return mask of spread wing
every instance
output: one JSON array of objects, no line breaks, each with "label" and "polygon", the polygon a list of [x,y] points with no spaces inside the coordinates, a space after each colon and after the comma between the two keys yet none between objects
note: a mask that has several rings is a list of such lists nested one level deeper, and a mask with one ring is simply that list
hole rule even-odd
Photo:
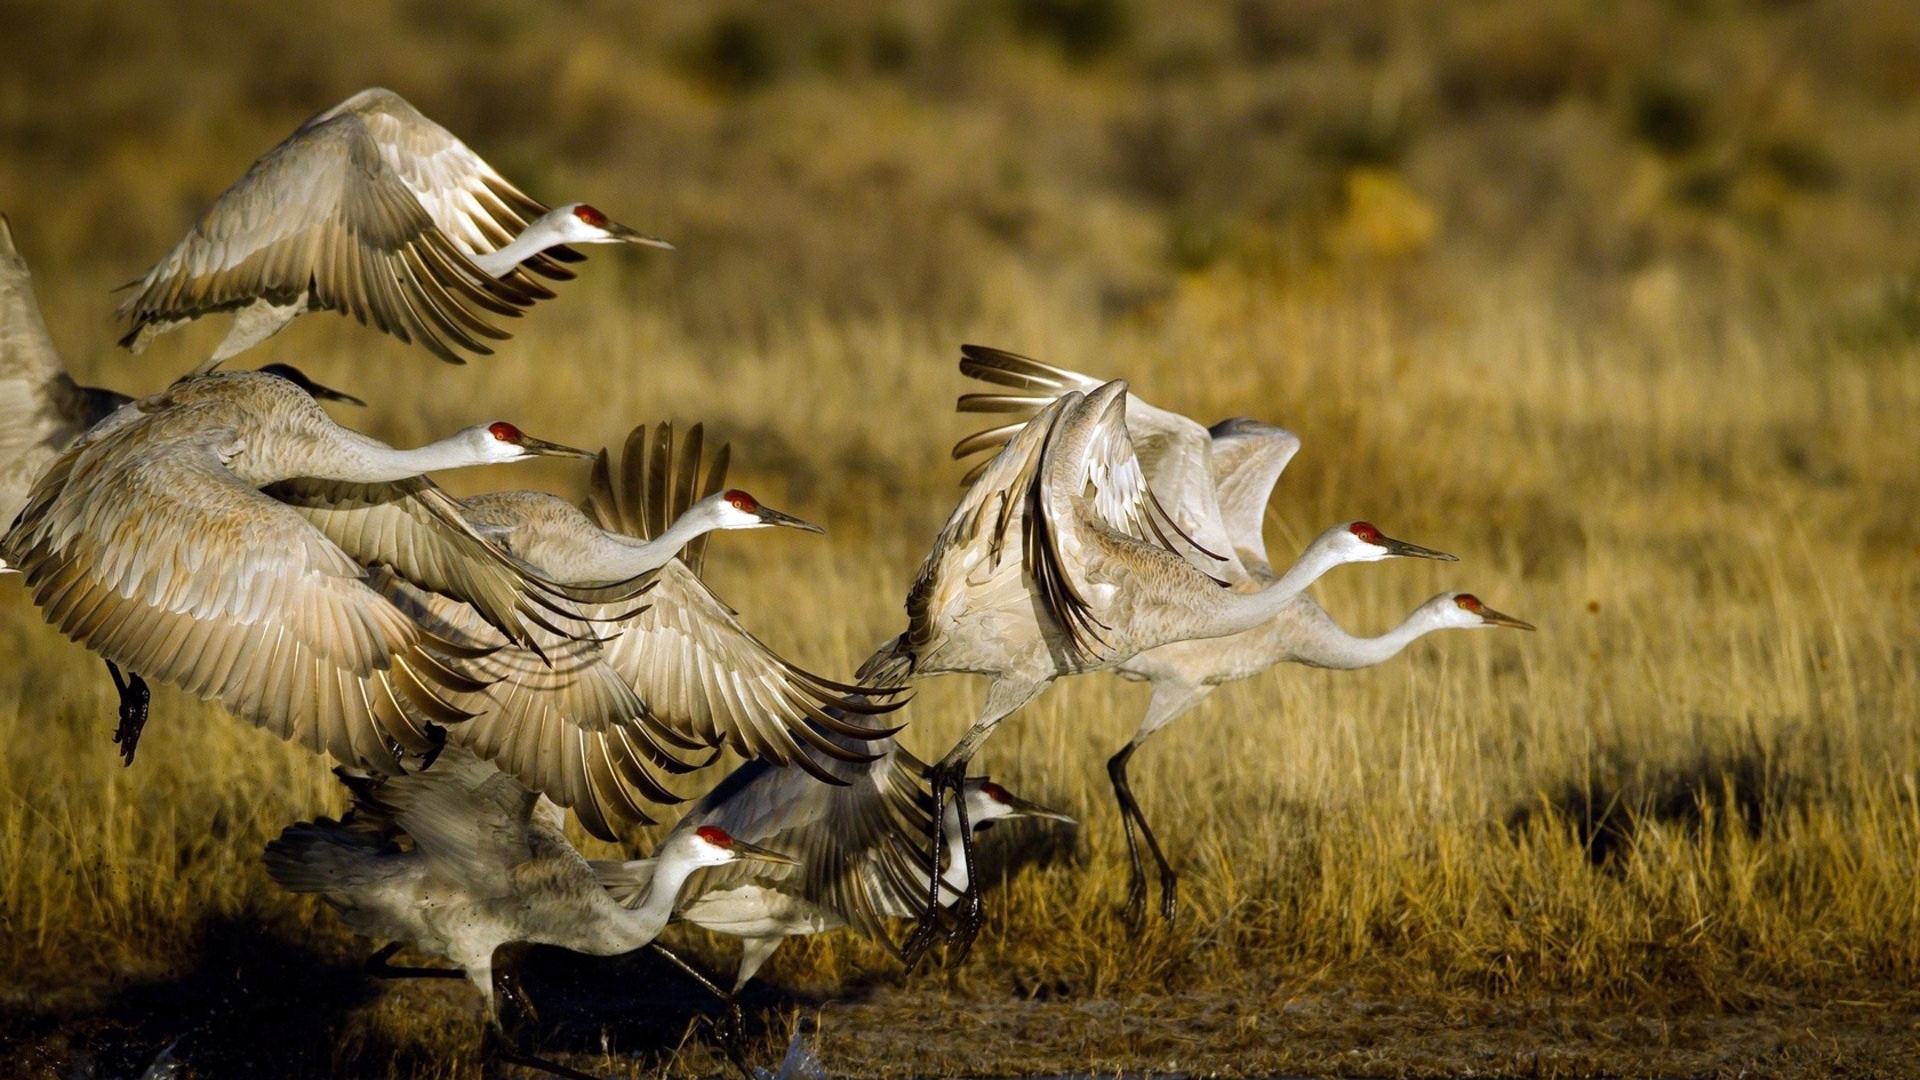
[{"label": "spread wing", "polygon": [[577,589],[557,584],[512,557],[468,523],[455,502],[424,476],[392,483],[356,483],[303,478],[271,485],[265,492],[291,508],[361,564],[385,566],[413,584],[470,604],[511,642],[539,651],[542,631],[560,635],[581,624],[576,602],[633,595],[639,583],[608,589]]},{"label": "spread wing", "polygon": [[204,212],[185,238],[140,280],[118,313],[134,323],[121,344],[135,348],[147,332],[263,299],[285,306],[305,298],[314,306],[340,311],[406,342],[417,342],[448,362],[463,362],[454,349],[490,353],[479,338],[503,339],[509,335],[485,320],[484,313],[514,316],[546,292],[515,276],[495,280],[481,271],[439,226],[411,189],[386,161],[381,145],[358,115],[348,112],[317,117],[260,159]]},{"label": "spread wing", "polygon": [[652,823],[651,805],[682,801],[655,776],[655,770],[678,774],[695,768],[675,756],[675,751],[697,748],[656,723],[642,700],[605,658],[602,643],[591,637],[572,637],[537,629],[541,653],[510,645],[469,607],[388,576],[378,582],[380,589],[398,606],[440,636],[461,643],[471,655],[457,666],[486,689],[457,702],[475,718],[448,731],[448,741],[488,760],[527,786],[574,810],[585,828],[600,839],[618,839],[617,822]]},{"label": "spread wing", "polygon": [[[503,246],[551,208],[522,193],[455,136],[393,92],[375,87],[358,93],[321,117],[348,114],[359,116],[387,164],[418,200],[439,228],[466,254],[488,253]],[[575,276],[558,263],[580,261],[584,256],[567,248],[556,248],[519,264],[558,281]],[[522,282],[542,300],[553,294],[529,279]]]},{"label": "spread wing", "polygon": [[1191,572],[1187,550],[1207,554],[1173,521],[1155,497],[1133,448],[1126,424],[1126,382],[1116,379],[1085,397],[1073,392],[1059,400],[1068,410],[1048,433],[1042,470],[1028,490],[1030,527],[1027,532],[1026,565],[1073,647],[1088,657],[1103,657],[1111,651],[1107,631],[1071,573],[1078,560],[1068,547],[1078,543],[1075,508],[1084,507],[1090,524],[1131,543],[1134,560],[1153,561],[1171,557]]},{"label": "spread wing", "polygon": [[849,752],[821,734],[820,728],[861,739],[886,733],[848,718],[845,713],[869,714],[886,711],[897,690],[869,689],[827,680],[788,662],[740,624],[734,613],[686,566],[675,559],[662,567],[646,608],[618,625],[617,634],[605,642],[606,660],[643,699],[656,722],[681,738],[705,746],[725,745],[746,756],[763,758],[778,765],[794,764],[822,779],[832,780],[802,743],[831,756],[844,756]]},{"label": "spread wing", "polygon": [[[1156,407],[1129,393],[1125,409],[1125,428],[1133,450],[1157,500],[1197,548],[1196,565],[1208,573],[1236,581],[1246,578],[1217,502],[1209,431],[1184,415]],[[956,405],[959,412],[1032,414],[1044,403],[1072,390],[1090,394],[1102,384],[1097,379],[1022,356],[981,345],[962,346],[961,371],[969,377],[1010,388],[1003,392],[963,394]],[[1004,444],[1020,426],[1018,422],[979,432],[959,442],[952,452],[956,459]],[[982,468],[977,465],[969,480]]]},{"label": "spread wing", "polygon": [[1263,537],[1264,512],[1275,483],[1300,446],[1298,437],[1282,428],[1245,418],[1235,418],[1219,422],[1209,431],[1212,439],[1211,467],[1222,520],[1240,562],[1257,575],[1272,576]]},{"label": "spread wing", "polygon": [[[681,909],[691,906],[702,895],[750,884],[788,892],[835,912],[855,928],[890,944],[883,921],[925,903],[924,853],[933,824],[924,778],[925,766],[889,738],[868,743],[841,739],[846,749],[879,756],[868,762],[831,764],[840,784],[824,785],[801,772],[755,761],[736,769],[675,825],[675,833],[715,824],[737,838],[797,859],[795,867],[745,861],[699,870],[682,892]],[[643,898],[651,875],[616,862],[595,868],[615,896],[630,904]]]},{"label": "spread wing", "polygon": [[413,839],[415,850],[432,859],[462,867],[459,879],[482,882],[531,857],[529,833],[538,795],[463,748],[450,745],[425,769],[375,778],[340,775],[352,794],[352,824],[379,829],[397,828]]},{"label": "spread wing", "polygon": [[152,422],[136,422],[59,458],[39,484],[15,528],[0,543],[8,561],[22,570],[44,616],[70,637],[119,665],[221,703],[241,718],[345,762],[396,769],[394,746],[421,752],[434,745],[423,721],[452,724],[468,718],[450,700],[479,690],[478,682],[453,672],[432,650],[460,651],[453,643],[438,642],[367,585],[365,570],[291,510],[237,480],[221,462],[235,435],[231,429],[204,427],[167,440]]}]

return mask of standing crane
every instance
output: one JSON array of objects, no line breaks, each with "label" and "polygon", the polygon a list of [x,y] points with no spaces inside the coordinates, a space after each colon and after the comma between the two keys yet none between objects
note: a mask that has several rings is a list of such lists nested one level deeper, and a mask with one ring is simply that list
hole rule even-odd
[{"label": "standing crane", "polygon": [[[1128,761],[1143,742],[1227,683],[1250,677],[1281,663],[1352,670],[1385,662],[1423,635],[1438,630],[1505,626],[1532,631],[1532,625],[1489,608],[1470,593],[1447,592],[1434,597],[1411,612],[1397,628],[1375,638],[1357,637],[1344,630],[1312,597],[1302,593],[1259,626],[1225,638],[1174,642],[1139,653],[1112,669],[1123,678],[1150,681],[1154,688],[1146,713],[1131,739],[1107,761],[1126,837],[1131,871],[1126,916],[1137,927],[1144,919],[1147,883],[1135,836],[1136,827],[1159,868],[1162,916],[1171,920],[1177,906],[1177,877],[1133,794],[1127,776]],[[1131,394],[1125,409],[1126,429],[1153,493],[1183,530],[1229,554],[1220,561],[1220,572],[1237,591],[1253,591],[1276,581],[1263,538],[1264,511],[1274,484],[1299,447],[1299,440],[1284,429],[1246,418],[1232,418],[1207,429],[1184,415],[1155,407]],[[1034,412],[1065,392],[1097,389],[1097,379],[999,350],[969,345],[963,349],[962,372],[1008,389],[960,398],[962,412]],[[1010,424],[968,437],[955,447],[956,458],[995,446],[1019,427]]]},{"label": "standing crane", "polygon": [[[263,858],[270,876],[291,892],[319,894],[354,932],[390,942],[368,964],[377,973],[400,944],[452,961],[478,991],[486,1010],[490,1047],[506,1060],[575,1078],[586,1075],[514,1047],[501,1008],[503,999],[517,1001],[516,952],[501,947],[521,943],[550,945],[592,955],[616,955],[644,947],[667,925],[682,887],[697,869],[744,862],[791,865],[792,859],[709,826],[676,833],[661,844],[650,861],[651,880],[630,905],[618,902],[598,883],[587,862],[566,837],[560,811],[498,769],[460,747],[448,747],[428,770],[376,779],[337,769],[352,795],[353,807],[344,823],[323,818],[290,826],[268,845]],[[397,969],[398,974],[418,974],[436,969]],[[395,844],[402,834],[412,843],[405,851]]]},{"label": "standing crane", "polygon": [[[1452,556],[1389,538],[1363,522],[1331,527],[1316,538],[1287,572],[1256,592],[1238,593],[1189,562],[1189,557],[1220,560],[1176,524],[1153,496],[1125,429],[1126,382],[1115,380],[1087,393],[1069,390],[1038,411],[982,469],[939,535],[908,596],[909,629],[862,668],[861,679],[887,686],[916,675],[967,672],[992,678],[982,711],[967,732],[930,771],[936,817],[944,813],[944,797],[963,783],[967,762],[999,723],[1060,676],[1111,669],[1139,652],[1176,641],[1228,636],[1263,624],[1333,566],[1403,556],[1448,559]],[[970,879],[958,922],[954,960],[961,959],[984,919],[976,880]],[[938,933],[939,889],[931,887],[920,924],[903,949],[911,963],[924,954]],[[941,877],[939,843],[928,851],[930,881]],[[971,862],[971,833],[962,828],[962,858]]]},{"label": "standing crane", "polygon": [[[77,385],[70,376],[47,330],[34,294],[29,268],[17,248],[7,216],[0,213],[0,527],[11,522],[25,505],[34,482],[66,447],[132,398],[111,389]],[[364,406],[360,399],[318,384],[292,365],[270,364],[259,370],[288,379],[318,399],[341,401]]]},{"label": "standing crane", "polygon": [[118,313],[133,323],[120,344],[137,353],[155,336],[211,313],[233,311],[233,326],[199,373],[266,339],[308,310],[336,310],[454,363],[464,362],[455,350],[491,354],[480,338],[501,340],[511,336],[488,322],[485,315],[511,316],[553,294],[532,275],[561,280],[574,276],[560,264],[582,258],[569,245],[619,243],[672,246],[612,221],[592,205],[573,203],[551,209],[522,193],[452,134],[391,91],[371,87],[314,116],[261,158],[203,212],[186,237],[138,280]]},{"label": "standing crane", "polygon": [[[371,586],[369,566],[464,600],[512,641],[532,641],[528,629],[577,601],[605,599],[618,590],[574,590],[542,580],[463,522],[453,501],[418,475],[427,471],[585,452],[532,438],[505,421],[471,427],[419,449],[399,450],[335,424],[311,397],[286,379],[257,373],[218,373],[191,378],[124,408],[60,454],[36,483],[22,512],[0,542],[0,556],[22,573],[45,619],[131,675],[144,700],[143,676],[156,677],[221,704],[239,717],[343,761],[395,771],[398,749],[426,753],[439,746],[438,727],[469,718],[450,702],[483,687],[451,665],[474,651],[428,632]],[[353,483],[369,494],[361,510],[312,521],[270,493],[335,483]],[[145,715],[144,706],[115,735],[130,764]]]},{"label": "standing crane", "polygon": [[652,574],[645,605],[581,605],[581,615],[607,631],[575,637],[535,628],[535,647],[515,646],[465,605],[395,581],[387,595],[437,631],[481,654],[459,666],[487,685],[488,701],[464,706],[479,715],[449,732],[449,738],[495,760],[521,780],[574,810],[587,830],[601,839],[616,839],[618,821],[651,822],[645,803],[679,802],[651,770],[686,771],[676,753],[725,745],[744,755],[800,768],[828,783],[840,782],[815,757],[860,757],[829,735],[867,740],[891,731],[852,719],[888,711],[901,690],[843,684],[797,667],[751,633],[699,576],[706,538],[716,531],[781,526],[819,533],[819,528],[767,507],[742,490],[724,487],[728,450],[723,443],[702,481],[703,433],[692,427],[676,460],[672,428],[662,423],[650,436],[644,424],[631,433],[617,471],[604,451],[596,463],[588,513],[552,495],[529,491],[491,493],[461,500],[460,511],[474,528],[547,580],[584,589]]}]

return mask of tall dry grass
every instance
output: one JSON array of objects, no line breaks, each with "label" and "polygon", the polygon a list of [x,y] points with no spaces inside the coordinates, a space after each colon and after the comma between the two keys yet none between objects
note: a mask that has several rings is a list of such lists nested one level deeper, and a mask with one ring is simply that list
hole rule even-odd
[{"label": "tall dry grass", "polygon": [[[110,350],[102,293],[181,232],[194,209],[303,114],[369,81],[396,85],[546,198],[581,195],[682,245],[669,257],[598,252],[560,299],[532,314],[498,356],[449,368],[334,319],[307,318],[262,350],[376,401],[340,419],[404,444],[495,415],[569,442],[609,443],[642,420],[700,420],[735,443],[738,480],[768,502],[830,526],[829,538],[730,536],[713,545],[712,578],[752,627],[804,664],[842,674],[899,626],[905,586],[955,496],[956,345],[981,340],[1106,376],[1205,421],[1241,413],[1289,426],[1304,441],[1268,512],[1268,545],[1284,558],[1327,523],[1361,517],[1463,561],[1343,569],[1315,591],[1350,628],[1377,632],[1439,588],[1468,588],[1542,631],[1439,634],[1371,672],[1279,671],[1226,688],[1135,758],[1135,786],[1184,873],[1182,922],[1134,940],[1115,918],[1127,871],[1102,768],[1145,708],[1146,690],[1100,676],[1065,682],[1004,726],[978,760],[1013,788],[1081,817],[1066,850],[1027,830],[995,848],[1012,867],[974,960],[949,986],[967,997],[1278,1000],[1304,988],[1355,987],[1468,1001],[1558,996],[1596,1008],[1760,1008],[1783,992],[1900,1002],[1920,970],[1920,665],[1919,306],[1913,292],[1912,84],[1880,42],[1902,32],[1896,4],[1627,6],[1607,20],[1577,4],[1495,5],[1465,17],[1440,4],[1227,4],[1195,16],[1125,5],[1107,30],[1034,2],[966,12],[874,5],[789,16],[756,7],[680,7],[649,20],[590,4],[561,31],[506,6],[430,31],[419,7],[340,9],[381,29],[355,51],[304,38],[311,24],[249,8],[196,10],[106,72],[81,30],[124,44],[121,8],[29,29],[43,48],[11,77],[0,195],[35,266],[53,330],[83,377],[131,389],[153,386],[212,347],[220,328],[191,328],[136,362]],[[283,824],[339,805],[322,763],[163,691],[137,769],[120,770],[106,735],[112,700],[95,661],[42,627],[15,585],[0,585],[0,1001],[25,1018],[87,1012],[121,979],[161,979],[203,961],[206,926],[239,919],[339,958],[354,948],[324,913],[269,886],[256,852]],[[463,1046],[472,1033],[458,997],[408,986],[355,1013],[338,1046]],[[765,970],[773,984],[826,995],[891,969],[877,948],[837,936],[792,945]],[[971,719],[981,687],[947,679],[920,688],[906,742],[936,753]],[[580,475],[543,467],[445,478],[457,490],[522,483],[578,491]],[[927,1047],[859,1066],[870,1073],[937,1068]],[[93,75],[32,73],[63,49]],[[227,19],[255,53],[196,34]],[[56,107],[96,127],[93,140],[58,130]]]}]

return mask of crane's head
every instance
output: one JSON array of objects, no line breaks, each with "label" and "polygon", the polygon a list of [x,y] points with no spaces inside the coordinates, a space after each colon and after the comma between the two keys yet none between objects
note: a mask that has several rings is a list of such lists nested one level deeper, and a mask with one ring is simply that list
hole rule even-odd
[{"label": "crane's head", "polygon": [[1467,629],[1493,627],[1507,627],[1530,631],[1537,629],[1531,624],[1488,607],[1474,594],[1463,592],[1446,592],[1435,596],[1422,607],[1438,627]]},{"label": "crane's head", "polygon": [[751,529],[771,527],[788,527],[818,534],[825,533],[822,528],[760,504],[751,494],[739,489],[729,489],[699,501],[689,512],[697,510],[706,517],[713,529]]},{"label": "crane's head", "polygon": [[[964,791],[969,825],[977,832],[986,829],[999,820],[1018,817],[1035,817],[1077,824],[1074,818],[1014,795],[1003,786],[983,776],[968,779]],[[950,826],[957,831],[957,821]]]},{"label": "crane's head", "polygon": [[571,203],[549,212],[537,223],[554,233],[559,242],[571,244],[618,243],[634,243],[668,249],[673,247],[666,241],[643,234],[611,219],[598,209],[586,203]]},{"label": "crane's head", "polygon": [[471,427],[461,434],[471,445],[479,463],[501,463],[517,461],[536,456],[552,456],[593,458],[595,455],[579,449],[528,436],[514,425],[505,421],[497,421],[490,424]]},{"label": "crane's head", "polygon": [[663,850],[662,854],[675,856],[686,860],[696,867],[716,866],[738,861],[758,861],[783,865],[798,865],[796,860],[768,849],[737,839],[719,826],[703,825],[686,833],[680,834],[669,841],[677,850],[669,852]]},{"label": "crane's head", "polygon": [[1316,545],[1325,545],[1339,562],[1371,562],[1393,557],[1410,557],[1449,561],[1457,561],[1455,556],[1388,537],[1368,521],[1356,521],[1328,529],[1315,541]]}]

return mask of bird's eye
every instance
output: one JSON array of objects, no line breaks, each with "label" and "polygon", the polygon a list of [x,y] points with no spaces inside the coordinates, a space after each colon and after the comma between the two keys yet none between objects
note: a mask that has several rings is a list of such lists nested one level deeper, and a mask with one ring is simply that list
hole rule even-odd
[{"label": "bird's eye", "polygon": [[982,793],[997,802],[1003,804],[1012,804],[1012,795],[1003,786],[991,781],[986,781],[981,786]]},{"label": "bird's eye", "polygon": [[490,424],[488,430],[489,434],[498,441],[518,445],[522,440],[522,433],[513,425],[503,421]]},{"label": "bird's eye", "polygon": [[726,502],[736,509],[745,512],[752,512],[758,509],[758,503],[751,495],[741,490],[735,489],[726,492],[723,497]]},{"label": "bird's eye", "polygon": [[1350,532],[1358,538],[1369,544],[1378,544],[1381,536],[1379,530],[1368,522],[1354,522],[1350,527]]},{"label": "bird's eye", "polygon": [[605,226],[607,220],[604,214],[592,206],[585,204],[581,204],[574,208],[573,213],[579,220],[588,225],[597,228]]},{"label": "bird's eye", "polygon": [[1483,605],[1474,594],[1463,593],[1457,596],[1454,601],[1458,607],[1471,613],[1478,614],[1482,611]]},{"label": "bird's eye", "polygon": [[732,848],[735,840],[724,830],[716,826],[700,826],[696,831],[699,837],[708,843],[724,849]]}]

